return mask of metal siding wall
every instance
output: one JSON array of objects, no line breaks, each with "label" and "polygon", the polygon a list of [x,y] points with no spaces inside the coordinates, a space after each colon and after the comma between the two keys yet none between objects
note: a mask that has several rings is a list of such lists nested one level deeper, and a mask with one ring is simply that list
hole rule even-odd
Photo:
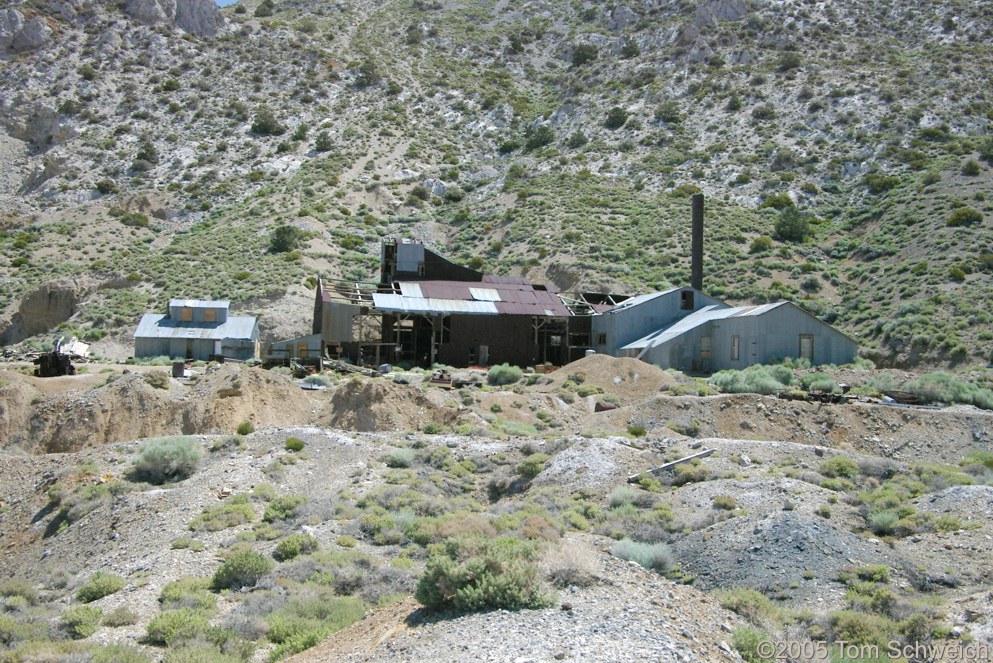
[{"label": "metal siding wall", "polygon": [[441,346],[438,355],[439,362],[456,366],[466,366],[472,350],[477,353],[480,345],[488,346],[490,364],[508,363],[523,367],[532,365],[537,357],[538,349],[535,345],[530,316],[451,316],[450,342]]}]

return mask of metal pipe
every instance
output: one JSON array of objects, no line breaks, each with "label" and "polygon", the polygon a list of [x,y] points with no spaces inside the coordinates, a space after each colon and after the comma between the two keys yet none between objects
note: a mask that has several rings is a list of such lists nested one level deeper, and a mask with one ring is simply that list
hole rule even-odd
[{"label": "metal pipe", "polygon": [[704,197],[702,193],[692,195],[692,228],[691,251],[691,287],[700,292],[703,288],[703,250],[704,228]]}]

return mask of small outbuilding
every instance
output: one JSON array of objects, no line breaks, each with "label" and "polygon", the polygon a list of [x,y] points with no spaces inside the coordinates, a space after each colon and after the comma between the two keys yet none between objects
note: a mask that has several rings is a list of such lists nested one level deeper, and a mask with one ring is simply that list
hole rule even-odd
[{"label": "small outbuilding", "polygon": [[221,356],[227,359],[248,360],[257,358],[259,353],[259,328],[255,316],[229,316],[230,301],[174,299],[169,301],[169,310],[167,314],[148,313],[144,314],[135,333],[135,357],[149,357],[164,356],[194,360],[208,360],[213,357]]}]

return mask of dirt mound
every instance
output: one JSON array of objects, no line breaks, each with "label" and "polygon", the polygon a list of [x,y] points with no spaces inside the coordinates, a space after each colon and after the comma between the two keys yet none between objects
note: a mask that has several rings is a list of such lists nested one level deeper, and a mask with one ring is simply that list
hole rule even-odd
[{"label": "dirt mound", "polygon": [[305,425],[312,422],[318,410],[318,402],[297,386],[287,377],[258,368],[233,365],[222,365],[211,369],[194,385],[186,399],[188,403],[184,413],[183,433],[218,433],[233,432],[241,422],[250,421],[257,427],[272,426]]},{"label": "dirt mound", "polygon": [[559,368],[538,382],[538,391],[549,391],[559,388],[567,379],[598,387],[608,394],[614,395],[628,402],[637,402],[656,395],[662,388],[675,385],[677,381],[674,377],[656,366],[631,358],[619,358],[598,354],[588,356]]},{"label": "dirt mound", "polygon": [[16,373],[5,371],[0,379],[0,442],[0,447],[6,447],[13,438],[26,429],[29,420],[33,402],[41,396],[41,392],[32,385],[27,378]]},{"label": "dirt mound", "polygon": [[19,439],[15,436],[11,441],[29,450],[48,453],[75,451],[86,447],[178,432],[182,422],[177,393],[182,388],[168,383],[168,389],[154,388],[142,375],[128,374],[109,383],[82,393],[70,393],[54,396],[37,405],[26,430]]},{"label": "dirt mound", "polygon": [[940,516],[947,515],[961,518],[964,521],[976,520],[984,522],[993,521],[993,486],[983,485],[960,485],[947,488],[939,492],[923,496],[916,500],[916,506],[919,510],[932,513]]},{"label": "dirt mound", "polygon": [[458,417],[458,410],[445,404],[447,397],[435,390],[424,392],[415,386],[376,381],[350,381],[335,389],[331,397],[331,413],[320,418],[320,425],[364,432],[387,431],[411,431],[419,429],[429,423],[452,425]]},{"label": "dirt mound", "polygon": [[842,602],[844,588],[835,581],[842,566],[881,564],[902,567],[900,560],[881,541],[865,538],[838,528],[820,518],[792,512],[782,512],[765,516],[743,516],[732,518],[695,533],[670,545],[683,568],[696,575],[694,586],[704,589],[739,587],[752,587],[771,595],[779,594],[796,603],[821,599]]},{"label": "dirt mound", "polygon": [[602,492],[607,492],[618,485],[626,483],[627,478],[644,467],[643,452],[613,439],[581,439],[569,447],[555,454],[542,471],[533,481],[533,486],[567,486],[574,490],[585,489]]}]

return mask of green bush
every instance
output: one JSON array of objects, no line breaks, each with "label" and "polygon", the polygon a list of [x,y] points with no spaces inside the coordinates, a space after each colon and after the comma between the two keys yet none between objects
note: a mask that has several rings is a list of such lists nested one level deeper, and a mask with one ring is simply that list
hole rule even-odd
[{"label": "green bush", "polygon": [[413,449],[403,448],[391,450],[385,460],[386,465],[391,468],[405,468],[410,467],[413,463],[415,455]]},{"label": "green bush", "polygon": [[550,459],[549,455],[542,453],[534,453],[525,458],[523,461],[516,466],[515,470],[518,475],[525,479],[531,479],[538,475],[544,468],[545,463]]},{"label": "green bush", "polygon": [[22,597],[24,601],[30,605],[34,605],[38,599],[38,594],[33,584],[26,580],[19,578],[12,578],[0,582],[0,597],[8,598],[11,597]]},{"label": "green bush", "polygon": [[513,384],[519,381],[523,376],[523,371],[518,367],[509,365],[507,362],[499,365],[495,365],[490,368],[487,375],[487,381],[489,385],[498,386]]},{"label": "green bush", "polygon": [[717,495],[712,497],[712,507],[715,509],[732,511],[740,507],[737,501],[734,497],[725,495]]},{"label": "green bush", "polygon": [[752,254],[765,252],[771,250],[773,243],[772,238],[765,235],[754,238],[750,245],[749,252]]},{"label": "green bush", "polygon": [[189,522],[189,528],[194,531],[218,531],[250,522],[254,519],[255,513],[247,495],[237,495],[229,498],[219,505],[206,507],[202,513]]},{"label": "green bush", "polygon": [[297,227],[283,224],[278,226],[270,233],[269,244],[269,251],[272,253],[288,253],[293,251],[299,247],[306,237],[306,233]]},{"label": "green bush", "polygon": [[993,410],[993,391],[969,382],[963,382],[944,372],[927,373],[916,380],[906,383],[902,388],[919,396],[929,403],[955,403],[970,404],[982,409]]},{"label": "green bush", "polygon": [[163,611],[151,620],[146,628],[146,639],[150,644],[172,646],[180,642],[203,638],[210,629],[208,617],[201,611],[189,608]]},{"label": "green bush", "polygon": [[779,625],[782,620],[780,612],[775,603],[764,594],[752,588],[738,587],[716,592],[716,596],[722,607],[738,614],[748,621],[752,625],[764,628],[773,628]]},{"label": "green bush", "polygon": [[261,578],[271,571],[273,564],[270,560],[251,550],[244,550],[233,553],[215,573],[212,579],[212,586],[215,590],[228,589],[235,589],[254,586]]},{"label": "green bush", "polygon": [[590,44],[583,44],[576,47],[573,52],[572,59],[572,65],[575,67],[579,67],[589,62],[594,61],[598,58],[598,50],[597,46]]},{"label": "green bush", "polygon": [[202,458],[202,450],[199,443],[195,438],[186,436],[175,436],[154,439],[144,443],[134,464],[132,470],[136,478],[153,484],[180,481],[192,475],[196,470]]},{"label": "green bush", "polygon": [[97,572],[92,575],[82,587],[80,587],[76,594],[76,599],[83,603],[89,603],[104,597],[115,593],[125,586],[126,582],[122,577],[112,574],[106,574],[101,572]]},{"label": "green bush", "polygon": [[541,551],[536,543],[513,537],[501,537],[494,539],[475,536],[448,539],[444,544],[433,544],[424,574],[420,577],[414,597],[429,610],[480,611],[498,609],[516,610],[540,608],[549,605],[550,599],[541,588],[537,563]]},{"label": "green bush", "polygon": [[799,242],[804,242],[811,233],[809,216],[793,206],[787,206],[781,211],[774,228],[776,237],[784,241]]},{"label": "green bush", "polygon": [[281,135],[286,131],[286,127],[278,122],[271,110],[266,107],[262,107],[257,112],[251,127],[252,132],[259,135],[268,136]]},{"label": "green bush", "polygon": [[793,382],[792,370],[785,366],[779,365],[754,365],[742,370],[728,370],[720,371],[711,376],[710,383],[718,388],[722,393],[747,393],[774,394],[783,390]]},{"label": "green bush", "polygon": [[774,661],[774,658],[767,656],[763,657],[758,653],[760,644],[764,642],[768,642],[772,640],[766,632],[750,627],[738,627],[732,633],[732,645],[747,663],[764,663],[768,661]]},{"label": "green bush", "polygon": [[615,130],[624,126],[628,119],[628,114],[626,110],[620,107],[614,107],[609,110],[603,126],[609,129]]},{"label": "green bush", "polygon": [[294,437],[289,437],[285,442],[285,449],[289,451],[298,452],[303,450],[305,446],[304,441],[298,438]]},{"label": "green bush", "polygon": [[164,609],[176,609],[187,608],[206,611],[212,611],[216,606],[216,597],[210,592],[211,578],[184,577],[166,584],[161,591],[158,599]]},{"label": "green bush", "polygon": [[294,514],[294,510],[307,502],[307,498],[300,496],[281,496],[271,500],[264,511],[263,518],[264,522],[273,522],[279,520],[288,520],[292,518]]},{"label": "green bush", "polygon": [[897,625],[891,620],[882,616],[848,610],[842,610],[830,614],[829,621],[834,640],[841,640],[853,645],[874,645],[885,651],[889,641],[896,639],[897,631]]},{"label": "green bush", "polygon": [[309,554],[318,550],[318,543],[316,538],[310,535],[298,533],[291,535],[277,544],[273,554],[274,558],[279,561],[284,561],[292,559],[302,554]]},{"label": "green bush", "polygon": [[645,568],[665,573],[671,571],[675,565],[674,559],[667,545],[663,543],[644,543],[625,538],[615,544],[611,551],[613,555],[627,561],[634,561]]},{"label": "green bush", "polygon": [[254,432],[255,430],[254,424],[250,421],[244,421],[239,424],[236,429],[236,434],[243,436],[248,435]]},{"label": "green bush", "polygon": [[949,214],[946,225],[950,227],[968,226],[982,223],[983,219],[983,215],[980,211],[970,207],[960,207],[955,209]]},{"label": "green bush", "polygon": [[103,611],[94,606],[71,606],[60,614],[60,623],[63,630],[73,639],[82,639],[94,634],[99,626]]},{"label": "green bush", "polygon": [[859,476],[860,472],[858,464],[853,460],[844,456],[836,456],[820,464],[819,472],[825,476],[830,477],[842,477],[851,479]]}]

